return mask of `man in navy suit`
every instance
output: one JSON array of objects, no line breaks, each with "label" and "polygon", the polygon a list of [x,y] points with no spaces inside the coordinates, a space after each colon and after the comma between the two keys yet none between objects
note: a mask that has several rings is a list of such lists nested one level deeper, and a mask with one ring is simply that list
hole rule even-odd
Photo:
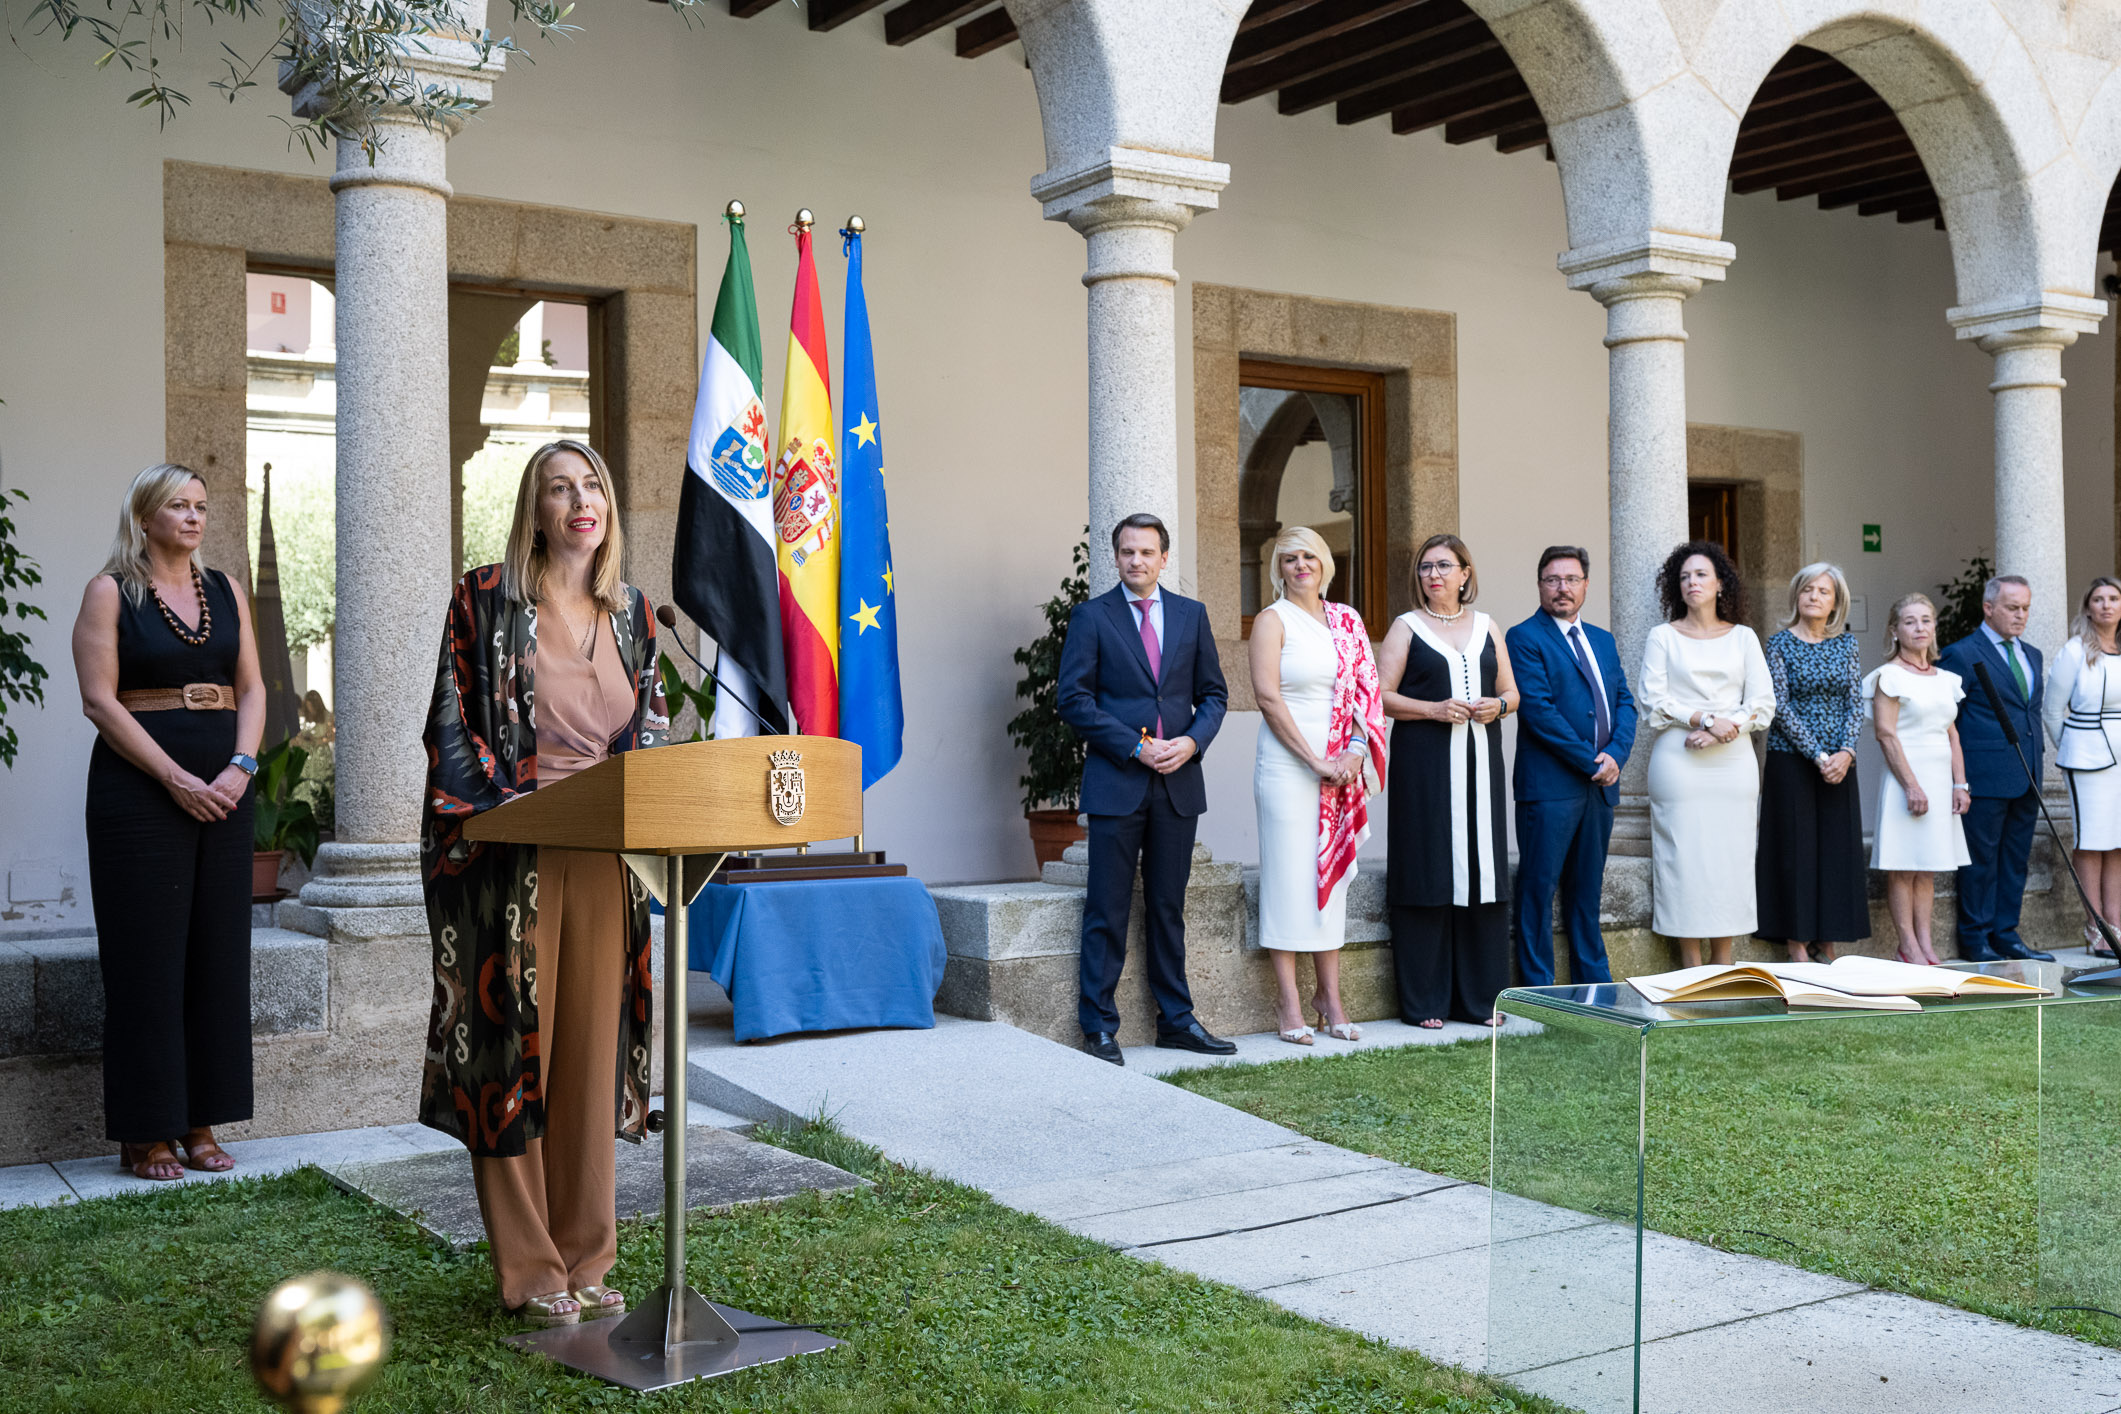
[{"label": "man in navy suit", "polygon": [[1514,775],[1519,862],[1515,890],[1515,939],[1519,972],[1526,986],[1549,986],[1554,980],[1552,917],[1557,885],[1562,894],[1573,984],[1611,981],[1600,925],[1602,885],[1621,769],[1631,752],[1637,715],[1612,634],[1578,618],[1588,590],[1589,556],[1580,546],[1554,546],[1542,553],[1537,572],[1542,609],[1506,633],[1506,645],[1521,697]]},{"label": "man in navy suit", "polygon": [[1984,586],[1982,626],[1944,650],[1938,665],[1961,676],[1965,694],[1956,719],[1972,802],[1963,822],[1970,863],[1957,870],[1958,951],[1964,961],[1993,961],[1999,958],[2052,960],[2052,954],[2027,948],[2018,932],[2030,850],[2039,813],[2039,795],[1979,681],[1975,665],[1985,665],[2004,711],[2023,745],[2034,783],[2041,777],[2043,744],[2042,707],[2045,684],[2042,654],[2021,640],[2030,611],[2029,581],[2015,575],[1998,575]]},{"label": "man in navy suit", "polygon": [[1200,759],[1226,715],[1227,689],[1203,604],[1159,588],[1169,549],[1169,532],[1157,517],[1141,512],[1122,520],[1111,535],[1121,584],[1073,610],[1058,672],[1059,713],[1088,745],[1079,799],[1088,817],[1089,874],[1081,937],[1079,1021],[1092,1055],[1122,1065],[1114,993],[1124,963],[1131,899],[1138,869],[1144,894],[1147,978],[1159,1009],[1157,1046],[1216,1054],[1233,1054],[1236,1046],[1209,1033],[1195,1020],[1184,970],[1184,903],[1198,818],[1207,807]]}]

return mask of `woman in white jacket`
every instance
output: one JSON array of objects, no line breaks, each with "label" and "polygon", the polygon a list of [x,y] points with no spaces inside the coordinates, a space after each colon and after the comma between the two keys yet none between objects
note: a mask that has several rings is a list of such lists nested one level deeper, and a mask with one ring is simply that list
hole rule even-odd
[{"label": "woman in white jacket", "polygon": [[[2091,580],[2069,640],[2054,656],[2044,710],[2046,729],[2057,745],[2056,762],[2068,783],[2075,827],[2074,859],[2088,894],[2108,922],[2121,920],[2121,661],[2117,625],[2121,625],[2121,581],[2103,576]],[[2098,956],[2113,956],[2101,938],[2096,920],[2086,919],[2085,944]]]}]

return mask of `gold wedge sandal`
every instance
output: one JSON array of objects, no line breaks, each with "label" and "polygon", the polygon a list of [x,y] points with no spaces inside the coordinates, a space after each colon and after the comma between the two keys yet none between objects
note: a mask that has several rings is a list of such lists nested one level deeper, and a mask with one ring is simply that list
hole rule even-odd
[{"label": "gold wedge sandal", "polygon": [[[565,1290],[545,1295],[532,1297],[510,1312],[539,1326],[554,1327],[579,1323],[584,1305],[576,1294]],[[575,1308],[568,1310],[559,1309],[564,1302]]]},{"label": "gold wedge sandal", "polygon": [[596,1319],[606,1316],[624,1313],[627,1308],[626,1297],[620,1289],[602,1285],[590,1285],[575,1289],[571,1294],[581,1306],[583,1316],[587,1319]]}]

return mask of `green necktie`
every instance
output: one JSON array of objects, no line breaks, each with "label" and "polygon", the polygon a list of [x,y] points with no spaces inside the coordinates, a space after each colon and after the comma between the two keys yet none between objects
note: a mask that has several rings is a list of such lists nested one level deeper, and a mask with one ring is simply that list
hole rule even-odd
[{"label": "green necktie", "polygon": [[2029,682],[2016,649],[2014,640],[2006,640],[2003,646],[2022,701],[2030,701],[2030,689]]}]

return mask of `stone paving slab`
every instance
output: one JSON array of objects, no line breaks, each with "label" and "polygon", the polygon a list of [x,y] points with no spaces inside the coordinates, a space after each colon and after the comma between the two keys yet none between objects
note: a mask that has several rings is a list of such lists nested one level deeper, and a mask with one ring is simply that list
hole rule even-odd
[{"label": "stone paving slab", "polygon": [[[1164,1050],[1151,1045],[1124,1048],[1123,1053],[1128,1068],[1150,1075],[1166,1075],[1179,1071],[1235,1064],[1268,1063],[1287,1060],[1328,1058],[1363,1050],[1489,1042],[1492,1033],[1489,1027],[1448,1020],[1441,1029],[1430,1030],[1408,1025],[1396,1019],[1359,1022],[1360,1040],[1348,1043],[1318,1033],[1310,1047],[1284,1042],[1273,1032],[1229,1038],[1239,1047],[1235,1056],[1218,1057],[1180,1050]],[[1541,1029],[1537,1023],[1512,1016],[1503,1027],[1505,1036],[1536,1035]]]},{"label": "stone paving slab", "polygon": [[0,1167],[0,1209],[34,1206],[45,1206],[77,1201],[73,1189],[50,1163]]},{"label": "stone paving slab", "polygon": [[[790,1197],[806,1191],[836,1192],[867,1186],[867,1181],[828,1164],[710,1126],[687,1126],[687,1208],[712,1210]],[[335,1184],[404,1215],[438,1241],[463,1250],[485,1238],[468,1151],[454,1145],[447,1151],[381,1161],[321,1165]],[[659,1215],[663,1200],[662,1147],[654,1137],[640,1144],[616,1140],[616,1207],[621,1218]]]},{"label": "stone paving slab", "polygon": [[1323,1221],[1320,1214],[1340,1214],[1403,1201],[1456,1185],[1456,1181],[1390,1165],[1336,1176],[1150,1206],[1073,1220],[1066,1225],[1079,1233],[1112,1246],[1131,1249],[1311,1221]]},{"label": "stone paving slab", "polygon": [[224,1146],[238,1167],[220,1175],[191,1170],[177,1183],[140,1179],[118,1166],[116,1153],[60,1162],[53,1166],[79,1199],[88,1199],[140,1192],[165,1191],[179,1184],[222,1181],[283,1173],[307,1164],[387,1159],[443,1149],[461,1149],[457,1141],[417,1123],[235,1141]]},{"label": "stone paving slab", "polygon": [[1388,1160],[1309,1140],[1233,1156],[1228,1154],[1140,1167],[1104,1174],[998,1190],[993,1196],[1007,1205],[1059,1223],[1164,1204],[1331,1178],[1350,1173],[1395,1168]]},{"label": "stone paving slab", "polygon": [[1473,1247],[1356,1272],[1331,1274],[1275,1287],[1269,1299],[1298,1314],[1420,1352],[1431,1359],[1476,1370],[1485,1368],[1488,1304],[1488,1255],[1485,1247]]},{"label": "stone paving slab", "polygon": [[796,1037],[740,1046],[729,1031],[695,1025],[690,1040],[691,1084],[700,1101],[760,1121],[830,1117],[846,1133],[903,1161],[988,1191],[1139,1167],[1145,1160],[1172,1160],[1234,1154],[1288,1144],[1302,1135],[1001,1023],[941,1017],[932,1030],[868,1030]]},{"label": "stone paving slab", "polygon": [[[1873,1290],[1651,1342],[1643,1350],[1643,1414],[1695,1414],[1704,1409],[1863,1414],[2107,1414],[2121,1408],[2121,1353],[1895,1294]],[[1627,1410],[1632,1352],[1623,1350],[1505,1376],[1511,1383],[1596,1414]]]}]

